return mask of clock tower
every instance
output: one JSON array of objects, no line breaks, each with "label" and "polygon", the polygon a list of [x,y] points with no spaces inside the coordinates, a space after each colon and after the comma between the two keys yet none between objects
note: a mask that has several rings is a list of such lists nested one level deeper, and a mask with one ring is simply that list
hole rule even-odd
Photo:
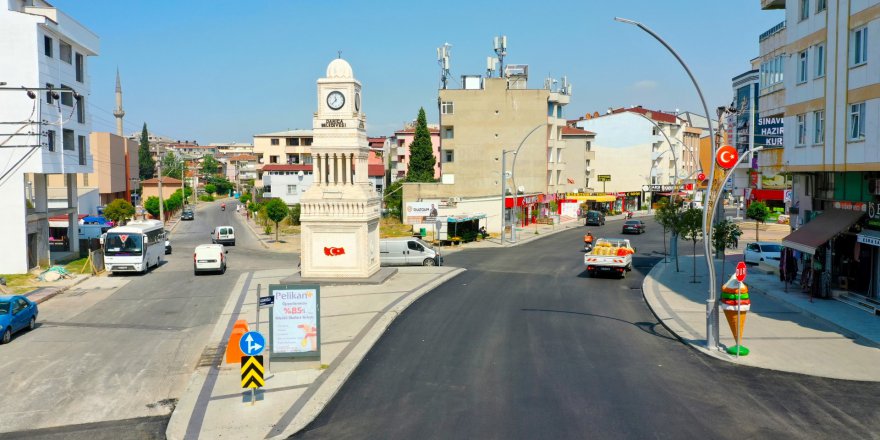
[{"label": "clock tower", "polygon": [[325,77],[317,80],[318,109],[313,118],[313,138],[312,149],[314,183],[301,197],[301,232],[302,248],[301,275],[302,279],[333,278],[368,278],[379,270],[379,226],[381,198],[368,179],[368,164],[369,146],[365,129],[365,117],[361,108],[361,83],[354,78],[351,65],[339,57],[328,65]]}]

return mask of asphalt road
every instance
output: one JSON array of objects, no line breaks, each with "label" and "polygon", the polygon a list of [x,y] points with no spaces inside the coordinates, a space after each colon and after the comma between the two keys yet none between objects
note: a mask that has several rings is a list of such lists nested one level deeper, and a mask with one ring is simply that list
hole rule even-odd
[{"label": "asphalt road", "polygon": [[[824,379],[739,366],[700,355],[672,337],[657,321],[643,301],[640,286],[645,273],[662,255],[661,229],[650,220],[647,234],[631,237],[636,248],[635,269],[625,280],[587,278],[582,269],[582,227],[509,249],[466,250],[447,256],[448,265],[467,267],[468,271],[420,299],[397,319],[317,420],[294,438],[303,439],[446,439],[720,438],[729,439],[768,438],[877,438],[880,426],[876,410],[880,405],[880,384]],[[620,221],[593,230],[596,235],[619,235]],[[689,242],[681,242],[680,250],[687,254],[692,248]]]},{"label": "asphalt road", "polygon": [[[199,207],[194,221],[180,223],[171,236],[173,251],[166,263],[143,276],[131,275],[92,278],[81,285],[97,287],[88,289],[75,288],[40,305],[39,328],[19,335],[9,344],[0,348],[0,438],[82,438],[92,440],[104,438],[163,438],[168,417],[197,364],[211,358],[212,353],[205,344],[239,275],[251,270],[294,266],[298,260],[297,255],[266,252],[248,229],[237,220],[233,203],[228,204],[228,211],[221,211],[217,202]],[[216,225],[236,226],[237,247],[229,247],[228,271],[223,275],[192,275],[192,251],[197,244],[210,243],[210,233]]]}]

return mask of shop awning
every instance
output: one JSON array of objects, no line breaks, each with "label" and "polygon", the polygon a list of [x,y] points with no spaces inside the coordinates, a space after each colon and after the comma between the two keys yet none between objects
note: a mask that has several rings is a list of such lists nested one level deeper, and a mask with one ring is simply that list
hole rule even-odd
[{"label": "shop awning", "polygon": [[827,209],[820,215],[811,221],[790,234],[783,239],[782,245],[786,247],[810,254],[815,254],[817,248],[827,242],[837,234],[847,229],[859,220],[865,213],[861,211],[834,209]]},{"label": "shop awning", "polygon": [[447,218],[447,222],[452,223],[460,223],[474,220],[485,219],[487,215],[483,214],[473,214],[475,215],[463,216],[450,216]]},{"label": "shop awning", "polygon": [[585,201],[608,202],[612,202],[617,200],[617,196],[607,195],[595,195],[593,196],[588,196],[584,198]]}]

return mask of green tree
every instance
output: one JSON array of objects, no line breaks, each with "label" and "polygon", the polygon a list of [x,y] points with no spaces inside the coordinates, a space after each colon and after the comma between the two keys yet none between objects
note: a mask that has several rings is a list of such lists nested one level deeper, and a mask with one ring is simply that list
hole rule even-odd
[{"label": "green tree", "polygon": [[211,194],[213,194],[217,192],[216,187],[214,184],[209,184],[206,184],[204,188],[206,193]]},{"label": "green tree", "polygon": [[289,216],[291,224],[296,226],[300,225],[301,205],[298,203],[291,206],[289,210]]},{"label": "green tree", "polygon": [[200,168],[200,173],[210,176],[215,176],[218,172],[219,163],[212,155],[204,155],[202,158],[202,162]]},{"label": "green tree", "polygon": [[157,218],[159,217],[159,198],[155,196],[151,196],[144,201],[144,208],[152,217]]},{"label": "green tree", "polygon": [[756,241],[760,241],[759,236],[758,223],[764,223],[769,216],[770,212],[766,204],[762,202],[757,201],[751,203],[748,208],[746,212],[747,217],[755,220],[756,236]]},{"label": "green tree", "polygon": [[265,207],[267,218],[275,223],[275,227],[276,243],[278,240],[278,226],[279,222],[289,215],[289,209],[286,203],[282,199],[274,198],[265,203]]},{"label": "green tree", "polygon": [[239,202],[245,206],[247,206],[248,202],[252,199],[251,198],[250,194],[242,194],[239,198]]},{"label": "green tree", "polygon": [[135,213],[135,209],[133,205],[124,199],[116,199],[109,203],[104,210],[104,216],[115,223],[114,224],[119,225],[133,217]]},{"label": "green tree", "polygon": [[151,178],[154,176],[155,164],[150,152],[149,137],[146,123],[144,123],[140,139],[138,154],[139,166],[139,176],[141,180],[146,180]]},{"label": "green tree", "polygon": [[385,189],[384,200],[386,208],[388,211],[389,216],[394,217],[398,219],[402,219],[402,191],[403,181],[399,180],[394,182]]},{"label": "green tree", "polygon": [[434,169],[436,161],[433,152],[433,148],[429,131],[427,125],[425,111],[421,107],[418,114],[413,143],[410,146],[410,158],[407,175],[407,181],[412,182],[435,182]]},{"label": "green tree", "polygon": [[162,169],[163,175],[177,179],[182,179],[184,165],[183,162],[179,156],[175,155],[173,151],[169,151],[162,159]]},{"label": "green tree", "polygon": [[724,265],[726,258],[725,250],[737,241],[738,237],[741,233],[741,231],[738,225],[729,220],[723,220],[714,224],[713,231],[712,244],[717,256],[720,255],[722,262],[722,270],[720,279],[724,281]]},{"label": "green tree", "polygon": [[681,236],[688,240],[692,241],[693,245],[693,282],[696,283],[696,247],[697,243],[702,237],[703,228],[702,221],[702,209],[690,208],[680,213],[680,222],[678,226]]},{"label": "green tree", "polygon": [[[680,214],[683,203],[681,200],[677,199],[662,198],[658,204],[658,208],[655,211],[655,220],[664,228],[664,256],[666,253],[666,240],[665,236],[667,231],[671,232],[670,242],[678,239],[680,226],[680,222],[681,218]],[[674,251],[674,256],[676,264],[676,271],[680,271],[678,253]]]}]

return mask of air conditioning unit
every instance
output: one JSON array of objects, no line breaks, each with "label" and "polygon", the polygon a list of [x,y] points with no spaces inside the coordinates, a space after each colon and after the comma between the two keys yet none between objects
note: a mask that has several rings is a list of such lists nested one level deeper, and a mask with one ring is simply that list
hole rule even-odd
[{"label": "air conditioning unit", "polygon": [[461,197],[450,197],[449,199],[449,203],[457,203],[461,201]]},{"label": "air conditioning unit", "polygon": [[523,186],[518,186],[517,189],[518,193],[524,193],[525,191],[525,187]]}]

